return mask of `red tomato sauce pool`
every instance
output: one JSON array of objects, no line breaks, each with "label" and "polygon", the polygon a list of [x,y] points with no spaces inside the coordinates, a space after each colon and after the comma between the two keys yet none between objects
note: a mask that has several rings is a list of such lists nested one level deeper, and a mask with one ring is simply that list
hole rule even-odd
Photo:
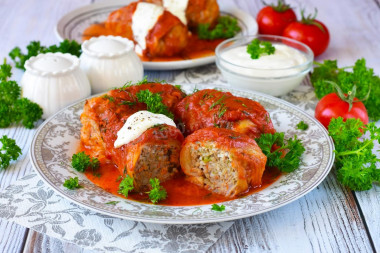
[{"label": "red tomato sauce pool", "polygon": [[[187,181],[184,175],[180,175],[173,179],[167,181],[161,184],[167,190],[167,198],[164,200],[159,202],[160,205],[175,206],[185,206],[213,204],[247,196],[264,189],[272,184],[281,176],[281,172],[275,168],[266,168],[263,175],[261,187],[251,188],[243,194],[234,198],[226,198],[225,196],[213,193],[199,186]],[[85,174],[90,181],[101,188],[110,193],[121,197],[125,197],[117,193],[121,179],[121,175],[113,163],[102,163],[99,169],[96,171],[87,170]],[[136,193],[130,192],[127,199],[148,203],[151,203],[148,197],[148,194],[142,193]]]}]

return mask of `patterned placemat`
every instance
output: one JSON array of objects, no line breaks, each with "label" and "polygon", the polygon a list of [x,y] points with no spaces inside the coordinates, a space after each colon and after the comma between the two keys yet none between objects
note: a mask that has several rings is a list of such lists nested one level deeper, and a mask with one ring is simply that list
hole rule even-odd
[{"label": "patterned placemat", "polygon": [[234,222],[230,222],[190,225],[166,225],[146,223],[125,220],[100,214],[79,206],[68,201],[48,187],[36,174],[32,173],[17,181],[0,192],[0,218],[8,220],[56,238],[73,243],[85,248],[109,252],[204,252],[218,240],[221,236]]}]

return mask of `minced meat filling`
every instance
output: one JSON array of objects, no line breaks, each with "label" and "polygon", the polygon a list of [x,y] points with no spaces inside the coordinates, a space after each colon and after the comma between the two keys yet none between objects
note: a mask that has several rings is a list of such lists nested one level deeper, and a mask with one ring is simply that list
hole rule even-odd
[{"label": "minced meat filling", "polygon": [[179,157],[175,158],[172,156],[179,156],[180,151],[178,146],[170,145],[166,146],[158,145],[145,145],[142,150],[134,171],[134,180],[135,188],[144,190],[149,188],[149,178],[158,178],[161,183],[172,177],[176,173],[178,172],[178,164],[174,161],[178,161]]},{"label": "minced meat filling", "polygon": [[228,152],[217,148],[214,143],[209,142],[207,143],[199,143],[193,144],[193,147],[190,152],[192,159],[191,159],[193,168],[198,168],[202,171],[203,181],[205,186],[211,190],[218,193],[224,194],[232,192],[236,186],[238,176],[237,171],[232,165],[232,161],[231,154]]}]

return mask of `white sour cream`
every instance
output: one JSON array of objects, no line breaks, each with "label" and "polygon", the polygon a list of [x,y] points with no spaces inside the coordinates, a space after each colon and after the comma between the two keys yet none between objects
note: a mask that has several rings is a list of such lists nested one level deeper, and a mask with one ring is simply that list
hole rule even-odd
[{"label": "white sour cream", "polygon": [[137,4],[136,9],[132,17],[132,29],[135,40],[137,44],[135,50],[140,56],[146,48],[146,37],[151,29],[153,28],[156,23],[158,19],[164,12],[164,8],[161,6],[153,4],[141,2]]},{"label": "white sour cream", "polygon": [[163,4],[164,8],[170,12],[175,16],[179,18],[183,24],[187,25],[186,12],[186,11],[188,4],[188,0],[163,0]]},{"label": "white sour cream", "polygon": [[148,129],[156,125],[164,124],[176,127],[174,121],[168,117],[162,114],[155,114],[148,111],[143,110],[135,113],[130,116],[127,120],[122,128],[118,131],[116,140],[114,143],[114,147],[117,148],[130,142],[136,139],[144,133]]},{"label": "white sour cream", "polygon": [[299,73],[298,68],[288,69],[304,63],[307,61],[306,56],[298,50],[282,44],[273,44],[276,50],[274,54],[270,55],[263,55],[256,59],[251,59],[250,55],[247,52],[247,47],[243,46],[237,47],[226,51],[221,54],[221,57],[229,63],[222,62],[223,66],[235,72],[249,76],[260,77],[275,77],[286,76]]}]

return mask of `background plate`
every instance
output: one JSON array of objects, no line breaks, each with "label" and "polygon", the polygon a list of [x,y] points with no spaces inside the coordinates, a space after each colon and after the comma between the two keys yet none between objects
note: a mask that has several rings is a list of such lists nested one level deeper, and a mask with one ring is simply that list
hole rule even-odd
[{"label": "background plate", "polygon": [[[36,170],[43,180],[57,192],[72,201],[83,206],[104,214],[121,218],[146,222],[174,224],[207,223],[239,219],[269,211],[289,203],[301,197],[316,187],[327,175],[334,162],[333,143],[325,128],[311,116],[289,103],[279,99],[263,94],[240,90],[218,87],[219,90],[229,91],[235,95],[253,99],[261,103],[269,112],[276,130],[284,132],[288,138],[296,134],[302,141],[306,149],[302,158],[301,167],[294,172],[282,176],[272,185],[254,194],[241,198],[223,203],[226,207],[224,212],[216,212],[211,210],[211,205],[191,206],[178,207],[154,205],[127,200],[111,194],[96,186],[81,173],[75,171],[70,165],[71,156],[77,151],[79,145],[81,124],[80,119],[85,100],[69,106],[46,120],[37,131],[33,139],[30,154],[32,163]],[[66,178],[79,177],[80,184],[85,187],[75,190],[69,190],[62,186]],[[185,92],[190,93],[196,88],[201,89],[217,87],[210,85],[196,85],[189,84],[181,86]],[[306,131],[297,130],[296,125],[302,120],[310,126]],[[104,204],[111,201],[121,201],[116,206]]]},{"label": "background plate", "polygon": [[[82,42],[82,34],[85,29],[92,24],[103,22],[107,19],[109,13],[126,5],[135,0],[115,0],[109,1],[99,2],[76,9],[68,13],[59,20],[56,26],[55,33],[59,40],[69,39],[79,41],[77,42]],[[189,60],[176,61],[150,62],[143,62],[144,70],[167,70],[188,68],[207,64],[215,62],[215,55],[201,58]],[[241,35],[253,35],[257,34],[258,28],[257,24],[254,18],[247,13],[233,6],[224,4],[219,5],[222,14],[227,14],[235,17],[238,19],[240,27],[242,28]]]}]

